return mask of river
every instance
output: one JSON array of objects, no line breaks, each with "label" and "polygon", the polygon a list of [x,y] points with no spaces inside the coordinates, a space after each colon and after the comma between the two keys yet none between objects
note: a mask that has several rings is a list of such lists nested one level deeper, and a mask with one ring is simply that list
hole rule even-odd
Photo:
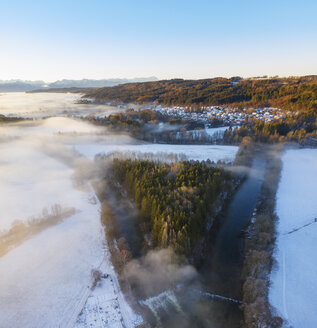
[{"label": "river", "polygon": [[185,287],[180,286],[174,290],[172,294],[168,291],[155,298],[146,300],[148,308],[155,307],[154,315],[158,316],[163,327],[171,328],[178,327],[191,327],[236,328],[241,327],[242,313],[240,308],[242,296],[242,286],[241,273],[243,262],[243,231],[247,226],[251,218],[256,205],[264,177],[266,165],[265,157],[257,154],[254,159],[248,176],[237,191],[224,212],[218,219],[219,224],[217,230],[212,233],[207,248],[205,257],[197,269],[199,277],[197,281]]},{"label": "river", "polygon": [[[237,300],[242,300],[242,288],[241,273],[243,262],[243,231],[247,226],[252,216],[264,178],[266,163],[263,156],[256,156],[253,161],[249,176],[236,193],[230,203],[222,218],[222,222],[216,236],[208,246],[207,255],[199,269],[203,289],[208,292]],[[215,323],[213,327],[225,327],[227,328],[240,327],[240,321],[242,318],[242,314],[237,303],[219,301],[223,304],[217,304],[217,309],[223,309],[223,314],[219,319],[219,324]]]}]

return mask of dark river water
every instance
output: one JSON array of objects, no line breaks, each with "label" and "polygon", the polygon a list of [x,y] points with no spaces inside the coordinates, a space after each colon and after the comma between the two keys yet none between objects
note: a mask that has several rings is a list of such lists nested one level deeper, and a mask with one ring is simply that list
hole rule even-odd
[{"label": "dark river water", "polygon": [[[237,328],[241,327],[241,322],[243,318],[240,307],[241,303],[237,303],[232,300],[242,301],[242,288],[241,273],[243,262],[243,231],[247,226],[251,218],[257,201],[264,177],[266,162],[264,156],[258,156],[254,158],[248,177],[243,183],[230,202],[226,210],[220,218],[221,222],[216,235],[212,237],[207,249],[205,258],[202,263],[198,268],[199,276],[199,283],[197,287],[201,293],[193,293],[190,288],[177,293],[177,298],[184,312],[175,316],[175,313],[164,318],[163,327],[188,327]],[[221,299],[218,295],[226,298]],[[200,294],[201,298],[196,296]]]},{"label": "dark river water", "polygon": [[[255,157],[248,177],[236,193],[230,203],[221,220],[221,224],[216,236],[209,245],[206,257],[199,269],[201,283],[202,289],[211,293],[238,300],[242,300],[242,288],[241,273],[243,262],[243,231],[247,226],[252,216],[262,184],[264,176],[266,164],[265,159],[262,157]],[[239,304],[228,301],[215,300],[211,303],[219,303],[211,305],[217,310],[217,320],[212,320],[212,327],[224,327],[228,328],[235,327],[240,327],[240,323],[242,319],[242,313],[239,307]]]},{"label": "dark river water", "polygon": [[[211,237],[204,259],[198,268],[199,280],[192,285],[172,291],[176,298],[168,296],[153,303],[155,305],[160,304],[156,311],[150,310],[148,314],[153,314],[153,323],[159,319],[161,326],[169,328],[176,327],[191,327],[236,328],[241,327],[242,313],[239,303],[233,300],[241,301],[242,297],[242,288],[241,273],[243,261],[243,232],[250,220],[255,207],[264,177],[266,162],[264,157],[260,155],[254,158],[248,177],[243,183],[230,202],[226,210],[219,219],[220,223],[216,235]],[[120,232],[124,234],[135,255],[139,246],[139,239],[134,237],[125,220],[118,223]],[[135,222],[132,229],[135,233]]]},{"label": "dark river water", "polygon": [[237,280],[240,276],[241,267],[243,258],[242,256],[243,248],[243,237],[241,233],[248,224],[254,210],[263,180],[265,168],[265,161],[263,158],[255,157],[248,177],[234,196],[229,205],[221,221],[221,225],[214,240],[210,243],[206,258],[200,269],[203,285],[214,293],[236,299],[241,299],[241,291],[239,287],[235,288]]}]

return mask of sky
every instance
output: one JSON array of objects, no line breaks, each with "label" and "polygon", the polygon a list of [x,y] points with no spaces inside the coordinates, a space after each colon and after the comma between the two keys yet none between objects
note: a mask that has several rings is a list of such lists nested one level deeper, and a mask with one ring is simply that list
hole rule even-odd
[{"label": "sky", "polygon": [[173,78],[185,78],[194,79],[214,77],[278,75],[283,76],[317,74],[317,0],[311,0],[191,0],[32,0],[0,0],[0,80],[12,79],[43,80],[50,82],[60,79],[81,79],[126,78],[155,76],[160,79]]}]

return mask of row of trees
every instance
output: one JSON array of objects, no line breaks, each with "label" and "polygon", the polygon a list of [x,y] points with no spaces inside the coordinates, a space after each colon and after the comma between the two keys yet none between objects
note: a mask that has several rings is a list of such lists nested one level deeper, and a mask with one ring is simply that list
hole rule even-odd
[{"label": "row of trees", "polygon": [[232,176],[220,168],[216,168],[204,163],[186,161],[166,164],[143,160],[123,160],[115,159],[113,163],[113,175],[127,190],[129,194],[134,200],[136,205],[140,212],[140,222],[145,234],[150,232],[152,247],[164,247],[171,246],[177,251],[186,255],[190,254],[198,240],[202,237],[206,230],[207,217],[211,210],[214,203],[222,191],[232,189]]},{"label": "row of trees", "polygon": [[0,123],[14,122],[23,120],[23,118],[15,117],[8,117],[4,115],[0,114]]}]

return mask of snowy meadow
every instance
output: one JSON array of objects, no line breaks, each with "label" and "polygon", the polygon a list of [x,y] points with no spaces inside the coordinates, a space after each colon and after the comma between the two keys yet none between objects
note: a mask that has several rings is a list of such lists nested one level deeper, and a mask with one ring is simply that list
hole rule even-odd
[{"label": "snowy meadow", "polygon": [[316,256],[317,250],[317,206],[316,197],[317,175],[317,149],[295,149],[286,151],[282,158],[283,164],[281,179],[277,193],[276,210],[279,220],[277,227],[277,237],[275,257],[277,263],[273,269],[271,276],[271,286],[269,295],[270,303],[277,309],[277,314],[286,319],[290,326],[298,328],[313,328],[317,326],[317,282],[316,278],[317,268],[317,260]]},{"label": "snowy meadow", "polygon": [[[75,118],[80,116],[95,115],[105,116],[122,109],[103,105],[90,105],[74,104],[81,95],[67,94],[35,94],[13,93],[0,95],[0,115],[33,119],[24,121],[0,125],[0,150],[2,155],[0,162],[0,229],[1,247],[6,249],[0,257],[0,327],[50,327],[86,327],[91,320],[100,320],[99,325],[113,327],[135,327],[142,320],[133,311],[120,290],[115,272],[109,259],[109,254],[100,220],[100,204],[91,186],[91,182],[99,177],[95,175],[93,157],[98,154],[109,154],[115,152],[168,153],[185,154],[188,159],[200,160],[207,159],[214,161],[222,160],[228,162],[234,160],[238,147],[142,144],[125,134],[112,134],[105,129]],[[106,278],[92,291],[93,280],[92,271],[99,269]],[[104,305],[103,316],[95,309],[99,301]]]}]

